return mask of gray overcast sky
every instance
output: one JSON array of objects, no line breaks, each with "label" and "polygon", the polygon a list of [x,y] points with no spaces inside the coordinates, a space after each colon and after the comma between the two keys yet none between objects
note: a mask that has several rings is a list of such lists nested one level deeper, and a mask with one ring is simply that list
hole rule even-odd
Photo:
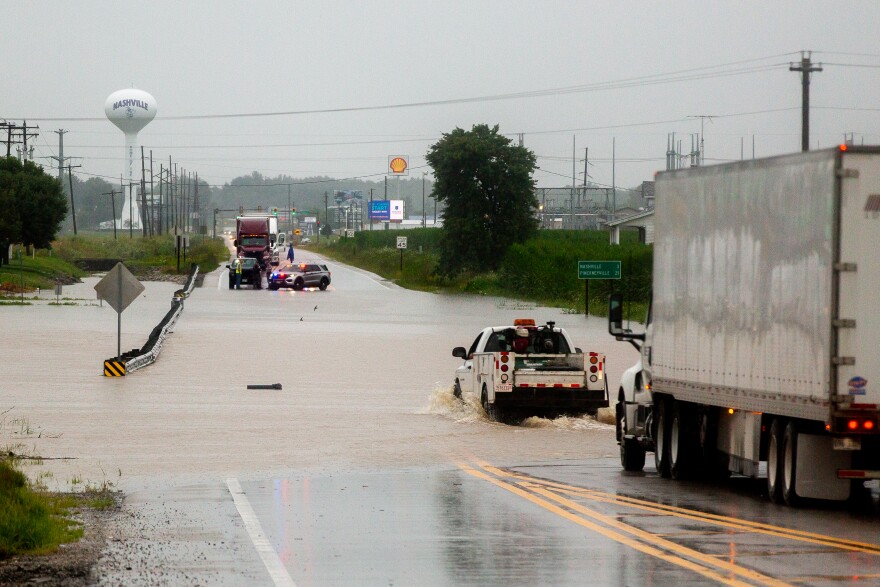
[{"label": "gray overcast sky", "polygon": [[[616,184],[634,187],[665,165],[667,134],[675,132],[690,150],[690,134],[700,132],[699,114],[717,116],[704,122],[706,160],[739,159],[742,152],[764,156],[800,150],[800,75],[787,70],[805,48],[825,70],[812,76],[811,146],[832,146],[852,131],[857,142],[880,144],[880,41],[880,2],[869,0],[602,2],[584,1],[384,1],[38,2],[0,1],[2,73],[0,85],[0,119],[39,123],[36,157],[58,154],[56,129],[66,127],[65,152],[82,158],[80,172],[119,177],[123,167],[123,135],[108,121],[38,120],[49,118],[103,118],[104,101],[113,91],[134,86],[154,95],[159,113],[138,139],[159,160],[172,160],[215,185],[256,170],[266,175],[345,177],[384,173],[388,155],[408,154],[413,175],[420,178],[427,147],[456,126],[467,129],[478,123],[498,124],[504,134],[525,133],[525,144],[538,155],[537,181],[544,187],[571,185],[573,134],[577,148],[577,172],[582,175],[584,148],[589,147],[590,177],[599,184],[612,184],[612,137],[616,140]],[[244,118],[166,120],[162,117],[356,108],[531,92],[572,87],[574,92],[546,92],[543,96],[389,109]],[[682,71],[702,79],[589,90],[589,85]]]}]

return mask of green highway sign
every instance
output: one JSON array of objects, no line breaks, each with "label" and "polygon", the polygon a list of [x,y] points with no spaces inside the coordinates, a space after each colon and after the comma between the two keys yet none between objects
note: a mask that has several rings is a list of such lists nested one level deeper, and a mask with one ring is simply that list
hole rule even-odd
[{"label": "green highway sign", "polygon": [[578,261],[578,279],[621,279],[621,261]]}]

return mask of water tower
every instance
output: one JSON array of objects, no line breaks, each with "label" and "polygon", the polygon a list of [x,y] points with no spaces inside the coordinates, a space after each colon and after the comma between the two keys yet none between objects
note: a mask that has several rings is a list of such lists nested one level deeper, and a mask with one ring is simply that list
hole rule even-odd
[{"label": "water tower", "polygon": [[[137,89],[131,88],[116,91],[107,98],[105,105],[105,113],[108,119],[124,133],[125,139],[125,166],[123,174],[129,185],[133,184],[135,176],[135,160],[141,156],[137,153],[137,134],[155,117],[157,109],[155,98],[148,93]],[[136,198],[125,198],[121,217],[116,226],[121,227],[131,218],[131,227],[140,229],[142,225],[141,217]]]}]

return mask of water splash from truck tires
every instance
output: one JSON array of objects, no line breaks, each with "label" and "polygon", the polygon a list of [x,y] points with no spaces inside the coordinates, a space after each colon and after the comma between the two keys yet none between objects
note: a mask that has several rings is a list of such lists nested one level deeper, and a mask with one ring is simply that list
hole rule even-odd
[{"label": "water splash from truck tires", "polygon": [[[441,415],[462,423],[481,421],[488,422],[488,416],[475,395],[465,392],[460,399],[454,396],[454,385],[436,384],[429,397],[429,404],[423,413]],[[614,424],[614,414],[612,408],[601,408],[596,417],[587,415],[577,416],[562,416],[552,419],[537,417],[528,417],[517,425],[521,427],[530,428],[568,430],[586,430],[607,429]]]}]

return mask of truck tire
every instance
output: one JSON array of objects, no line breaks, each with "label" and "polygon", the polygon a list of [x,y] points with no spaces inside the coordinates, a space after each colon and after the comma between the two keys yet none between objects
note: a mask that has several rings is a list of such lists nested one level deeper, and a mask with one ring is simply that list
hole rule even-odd
[{"label": "truck tire", "polygon": [[644,467],[646,456],[646,451],[638,442],[635,438],[628,438],[624,437],[620,443],[620,456],[621,464],[625,471],[634,472],[642,471]]},{"label": "truck tire", "polygon": [[489,404],[487,389],[484,385],[481,395],[481,404],[487,415],[490,422],[502,422],[502,417],[501,410],[493,404]]},{"label": "truck tire", "polygon": [[621,397],[616,405],[616,428],[618,433],[618,437],[621,465],[625,471],[635,472],[643,470],[646,457],[646,451],[634,437],[626,438],[628,428],[626,417],[625,403],[621,393]]},{"label": "truck tire", "polygon": [[234,289],[235,285],[235,284],[234,280],[230,279],[229,282],[229,288],[230,290]]},{"label": "truck tire", "polygon": [[784,502],[782,487],[782,447],[784,443],[784,421],[780,418],[776,418],[772,421],[768,443],[767,466],[767,490],[769,499],[774,503],[779,504]]},{"label": "truck tire", "polygon": [[319,285],[319,289],[322,291],[326,290],[329,284],[329,282],[326,278],[322,278]]},{"label": "truck tire", "polygon": [[672,414],[670,423],[669,446],[669,458],[670,476],[674,479],[686,479],[693,473],[695,457],[695,448],[698,444],[698,433],[697,422],[690,405],[686,402],[672,400]]},{"label": "truck tire", "polygon": [[462,396],[462,390],[460,384],[460,380],[456,379],[454,384],[453,393],[455,397],[460,399]]},{"label": "truck tire", "polygon": [[801,504],[802,498],[796,493],[797,461],[798,440],[799,432],[795,422],[789,421],[785,427],[782,446],[782,464],[781,462],[782,493],[785,503],[791,507],[796,507]]},{"label": "truck tire", "polygon": [[294,289],[298,291],[302,290],[304,287],[304,282],[302,278],[297,278],[294,283]]},{"label": "truck tire", "polygon": [[721,481],[730,477],[730,472],[728,467],[729,461],[728,456],[717,448],[718,434],[717,435],[718,421],[714,415],[715,411],[711,409],[703,409],[698,417],[699,425],[697,436],[699,451],[695,465],[696,472],[699,472],[701,478],[713,481]]},{"label": "truck tire", "polygon": [[656,470],[661,477],[666,478],[671,477],[669,452],[670,438],[670,422],[669,403],[664,397],[655,399],[655,417],[654,430],[655,448],[654,457]]}]

